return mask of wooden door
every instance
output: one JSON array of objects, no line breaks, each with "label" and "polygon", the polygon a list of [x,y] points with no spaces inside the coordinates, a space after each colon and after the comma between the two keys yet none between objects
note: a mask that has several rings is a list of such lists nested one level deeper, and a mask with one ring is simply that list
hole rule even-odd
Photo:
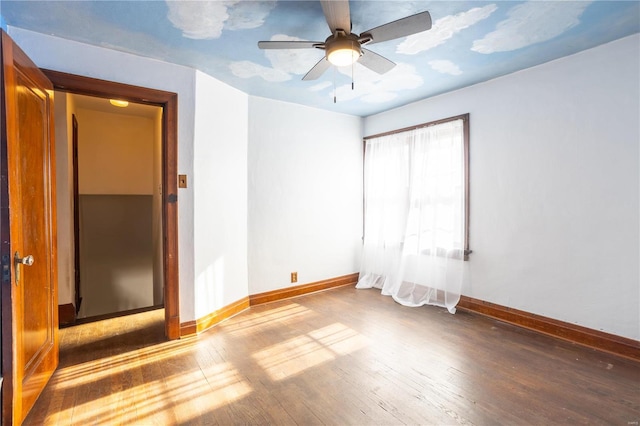
[{"label": "wooden door", "polygon": [[58,365],[57,281],[55,191],[53,124],[53,87],[45,76],[6,34],[2,31],[2,127],[0,149],[0,254],[2,258],[2,360],[3,387],[2,392],[3,424],[21,424]]}]

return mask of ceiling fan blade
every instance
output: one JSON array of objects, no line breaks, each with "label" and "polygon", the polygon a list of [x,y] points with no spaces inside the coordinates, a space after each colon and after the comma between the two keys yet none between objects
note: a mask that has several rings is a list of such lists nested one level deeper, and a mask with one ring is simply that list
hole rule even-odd
[{"label": "ceiling fan blade", "polygon": [[366,67],[379,74],[383,74],[393,69],[396,65],[395,63],[380,55],[372,51],[363,48],[362,51],[363,55],[359,58],[358,62]]},{"label": "ceiling fan blade", "polygon": [[338,29],[343,30],[346,34],[350,34],[351,28],[351,22],[349,4],[349,0],[320,0],[325,17],[332,34]]},{"label": "ceiling fan blade", "polygon": [[302,49],[320,47],[324,47],[324,42],[306,41],[259,41],[257,46],[261,49]]},{"label": "ceiling fan blade", "polygon": [[303,78],[302,80],[306,81],[310,80],[314,80],[320,77],[330,66],[330,62],[323,57]]},{"label": "ceiling fan blade", "polygon": [[362,33],[360,37],[362,37],[366,35],[371,36],[372,40],[368,44],[376,43],[408,36],[414,34],[425,31],[430,29],[432,25],[431,17],[429,12],[425,11],[377,27],[369,30]]}]

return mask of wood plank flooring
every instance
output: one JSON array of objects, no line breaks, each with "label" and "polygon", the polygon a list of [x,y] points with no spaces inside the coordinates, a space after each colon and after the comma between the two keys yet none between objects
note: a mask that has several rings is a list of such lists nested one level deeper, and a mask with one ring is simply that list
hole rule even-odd
[{"label": "wood plank flooring", "polygon": [[61,329],[60,367],[24,423],[30,425],[52,424],[63,425],[191,425],[270,424],[393,425],[397,424],[454,425],[498,425],[602,424],[637,425],[640,420],[640,364],[478,316],[460,312],[454,315],[435,307],[405,308],[374,290],[357,290],[350,286],[255,307],[194,338],[168,342],[163,337],[163,311],[154,311]]}]

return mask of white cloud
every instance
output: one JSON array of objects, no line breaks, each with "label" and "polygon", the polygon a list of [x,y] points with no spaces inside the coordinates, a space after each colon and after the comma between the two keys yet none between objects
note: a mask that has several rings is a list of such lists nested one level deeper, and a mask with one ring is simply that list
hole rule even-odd
[{"label": "white cloud", "polygon": [[248,61],[239,61],[230,63],[229,67],[232,73],[238,77],[247,79],[253,77],[260,77],[269,82],[279,82],[286,81],[291,79],[291,75],[280,70],[267,67]]},{"label": "white cloud", "polygon": [[442,44],[459,32],[489,17],[498,8],[494,3],[480,8],[474,8],[467,11],[454,15],[449,15],[439,19],[434,22],[430,30],[409,36],[397,46],[397,53],[413,55],[426,51]]},{"label": "white cloud", "polygon": [[499,23],[495,31],[488,34],[483,38],[475,41],[471,50],[486,54],[497,52],[511,51],[531,45],[549,40],[561,34],[580,23],[579,18],[591,2],[585,1],[576,2],[560,1],[531,1],[514,7],[508,12],[509,18]]},{"label": "white cloud", "polygon": [[222,1],[218,0],[196,1],[165,0],[169,9],[168,18],[174,26],[182,31],[184,37],[195,39],[212,39],[219,38],[224,28],[234,30],[255,28],[261,26],[275,4],[274,1],[259,2],[246,0],[234,0]]},{"label": "white cloud", "polygon": [[195,39],[208,39],[220,37],[225,21],[230,17],[227,13],[227,3],[220,1],[166,1],[169,9],[168,18],[176,28],[182,30],[184,37]]},{"label": "white cloud", "polygon": [[[415,89],[423,85],[423,80],[412,65],[400,63],[390,71],[382,75],[376,73],[362,66],[357,67],[354,74],[355,89],[351,91],[351,84],[346,84],[336,88],[336,93],[337,99],[342,101],[360,98],[363,102],[372,103],[384,103],[397,97],[399,91]],[[351,67],[338,68],[338,71],[346,75],[351,76]]]},{"label": "white cloud", "polygon": [[224,27],[232,30],[257,28],[263,25],[266,18],[269,14],[276,4],[276,1],[267,1],[241,0],[233,3],[233,6],[228,9],[229,18]]},{"label": "white cloud", "polygon": [[[316,49],[269,49],[264,51],[266,56],[270,61],[273,67],[288,73],[303,75],[307,73],[324,55],[324,51]],[[296,37],[278,34],[271,37],[271,41],[305,41]]]},{"label": "white cloud", "polygon": [[428,63],[432,69],[436,71],[445,74],[456,75],[460,75],[463,73],[458,66],[454,63],[448,60],[432,60],[428,62]]},{"label": "white cloud", "polygon": [[323,81],[325,82],[321,82],[310,87],[309,90],[312,91],[317,92],[315,91],[320,91],[329,87],[332,86],[332,83],[328,81]]}]

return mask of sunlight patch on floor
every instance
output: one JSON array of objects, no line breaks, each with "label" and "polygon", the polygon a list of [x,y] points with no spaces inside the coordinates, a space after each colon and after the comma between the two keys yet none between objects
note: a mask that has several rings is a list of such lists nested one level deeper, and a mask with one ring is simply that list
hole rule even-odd
[{"label": "sunlight patch on floor", "polygon": [[102,341],[106,338],[111,338],[119,334],[116,329],[121,328],[120,324],[126,324],[126,333],[131,334],[142,330],[156,328],[160,323],[160,327],[164,327],[164,309],[161,308],[141,313],[123,316],[94,322],[86,324],[80,324],[70,328],[83,327],[91,327],[91,334],[83,334],[80,340],[67,340],[67,333],[78,339],[77,334],[69,328],[61,328],[60,334],[61,350],[63,345],[66,350],[71,350],[78,346],[84,346]]},{"label": "sunlight patch on floor", "polygon": [[263,325],[267,325],[276,321],[302,320],[310,315],[317,315],[316,312],[298,304],[294,303],[290,303],[280,307],[275,308],[271,308],[267,311],[262,311],[256,310],[253,312],[249,312],[242,317],[242,319],[236,317],[235,322],[221,325],[224,330],[236,336],[245,336],[256,333],[256,327]]},{"label": "sunlight patch on floor", "polygon": [[[64,423],[65,419],[73,419],[73,424],[123,424],[132,422],[138,424],[183,424],[200,417],[220,407],[240,399],[253,391],[252,387],[230,363],[214,364],[201,370],[197,364],[185,365],[185,357],[179,355],[162,357],[156,354],[147,366],[140,366],[131,374],[123,366],[119,371],[111,365],[98,369],[97,373],[83,372],[84,378],[77,376],[72,385],[67,382],[57,385],[59,389],[68,386],[74,386],[89,393],[79,397],[89,399],[68,409],[62,409],[46,420],[48,424]],[[152,381],[146,381],[144,375],[145,368],[163,369],[174,374]],[[162,359],[162,364],[150,365]],[[175,413],[185,418],[174,418]],[[169,352],[175,355],[176,347]]]},{"label": "sunlight patch on floor", "polygon": [[251,355],[273,381],[283,380],[300,373],[309,368],[334,360],[338,356],[342,356],[360,349],[366,346],[368,341],[366,337],[361,335],[354,330],[339,323],[336,323],[287,340],[264,349]]},{"label": "sunlight patch on floor", "polygon": [[71,388],[107,379],[113,374],[114,370],[122,372],[130,368],[137,368],[136,364],[141,362],[148,365],[154,363],[159,363],[164,362],[171,358],[177,357],[189,352],[194,344],[186,344],[182,341],[175,341],[160,345],[153,346],[109,357],[103,358],[98,366],[96,366],[96,361],[92,361],[58,369],[52,378],[52,382],[56,384],[57,389]]},{"label": "sunlight patch on floor", "polygon": [[214,409],[237,400],[252,392],[253,388],[242,377],[239,371],[229,362],[211,365],[203,369],[202,371],[212,391],[209,392],[208,401],[208,409]]},{"label": "sunlight patch on floor", "polygon": [[308,333],[308,335],[324,346],[339,355],[346,355],[369,345],[370,339],[354,330],[339,323],[335,323],[330,325]]},{"label": "sunlight patch on floor", "polygon": [[185,404],[189,405],[187,412],[193,412],[196,416],[205,411],[197,408],[205,402],[197,403],[197,398],[207,394],[209,387],[198,372],[199,378],[192,372],[186,372],[185,374],[166,381],[159,380],[151,383],[141,383],[123,390],[106,392],[105,396],[94,398],[84,403],[75,405],[73,416],[73,424],[80,424],[163,424],[172,424],[181,419],[174,419],[166,413],[174,413],[178,411],[171,409]]}]

